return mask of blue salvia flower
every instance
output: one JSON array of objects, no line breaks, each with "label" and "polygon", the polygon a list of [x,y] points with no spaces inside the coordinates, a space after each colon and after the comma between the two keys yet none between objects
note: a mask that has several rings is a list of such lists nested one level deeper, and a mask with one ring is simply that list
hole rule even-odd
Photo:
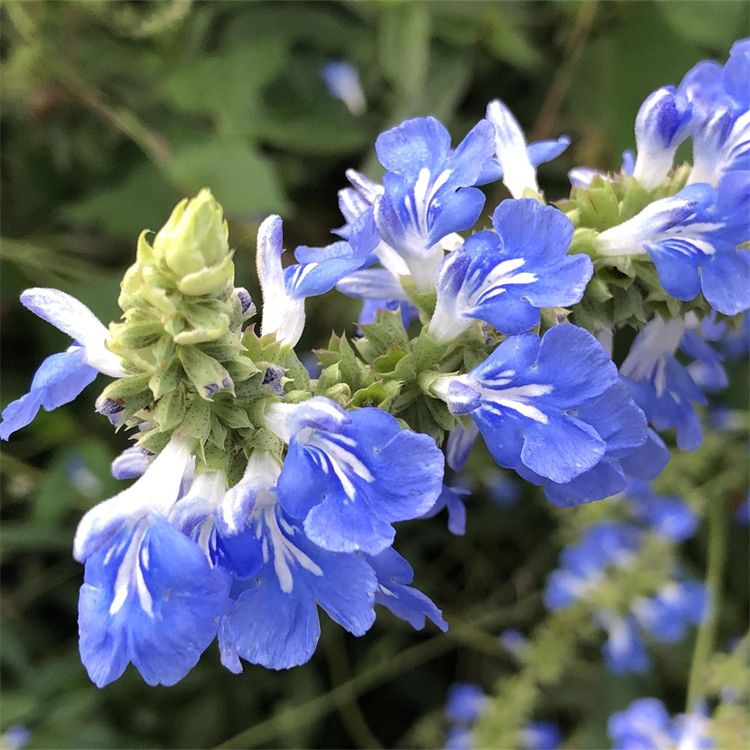
[{"label": "blue salvia flower", "polygon": [[541,308],[570,306],[580,301],[593,272],[592,260],[583,254],[567,256],[573,233],[572,223],[562,212],[531,199],[502,201],[492,216],[495,232],[484,231],[474,234],[458,249],[447,255],[438,269],[436,281],[438,295],[436,309],[427,331],[437,342],[447,342],[459,335],[477,319],[490,323],[502,334],[524,333],[539,325]]},{"label": "blue salvia flower", "polygon": [[680,144],[693,133],[700,122],[701,109],[672,86],[665,86],[650,94],[640,107],[635,123],[636,155],[633,176],[645,188],[651,190],[661,184],[671,170],[676,151]]},{"label": "blue salvia flower", "polygon": [[654,263],[661,283],[667,293],[679,300],[690,301],[702,291],[705,298],[714,309],[727,315],[734,315],[750,308],[750,286],[746,283],[750,273],[750,253],[738,247],[750,239],[750,171],[737,171],[724,174],[716,188],[703,184],[690,185],[674,196],[655,201],[634,217],[623,223],[601,233],[595,240],[598,251],[604,255],[627,255],[648,253]]},{"label": "blue salvia flower", "polygon": [[[470,750],[474,747],[472,728],[486,710],[490,700],[480,686],[474,683],[456,683],[450,685],[445,710],[445,714],[450,726],[446,735],[445,750]],[[519,747],[525,750],[555,750],[562,744],[562,735],[557,725],[549,721],[532,721],[520,730],[518,739]]]},{"label": "blue salvia flower", "polygon": [[297,249],[295,256],[298,263],[284,269],[281,260],[283,249],[282,221],[279,216],[269,216],[260,226],[258,232],[256,262],[263,298],[261,335],[274,334],[278,341],[293,347],[298,342],[304,328],[305,318],[304,300],[308,297],[321,295],[331,290],[340,279],[368,262],[368,253],[359,253],[346,241],[337,242],[325,248],[314,249],[302,246]]},{"label": "blue salvia flower", "polygon": [[645,644],[640,634],[635,619],[631,614],[620,618],[609,613],[598,613],[597,620],[607,633],[607,640],[602,649],[605,666],[612,674],[642,673],[646,672],[651,664]]},{"label": "blue salvia flower", "polygon": [[357,116],[363,114],[367,108],[367,104],[357,69],[352,64],[345,61],[331,61],[323,66],[321,70],[321,76],[330,94],[343,102],[351,114]]},{"label": "blue salvia flower", "polygon": [[446,463],[449,468],[456,472],[460,472],[464,469],[477,438],[479,431],[476,423],[472,421],[469,425],[463,425],[460,423],[449,433],[446,448]]},{"label": "blue salvia flower", "polygon": [[671,717],[663,703],[655,698],[643,698],[635,701],[625,710],[612,715],[608,722],[608,734],[615,750],[674,750],[690,748],[694,750],[707,750],[716,744],[709,736],[710,722],[703,706],[699,706],[690,714]]},{"label": "blue salvia flower", "polygon": [[265,417],[267,427],[287,443],[289,448],[278,484],[279,501],[284,510],[304,524],[305,533],[315,543],[328,550],[346,552],[358,550],[374,555],[392,544],[395,534],[393,522],[420,517],[434,505],[442,490],[444,457],[431,437],[402,429],[394,416],[375,408],[366,408],[347,413],[327,398],[317,397],[297,405],[273,404],[266,408]]},{"label": "blue salvia flower", "polygon": [[324,609],[332,619],[355,635],[363,635],[375,621],[374,605],[377,579],[373,568],[359,554],[330,552],[322,549],[310,541],[299,522],[288,515],[277,501],[277,482],[281,468],[277,460],[261,450],[251,457],[252,464],[245,477],[245,487],[221,514],[234,520],[234,526],[243,529],[255,543],[257,570],[247,580],[235,580],[227,613],[220,619],[219,642],[222,663],[232,672],[242,672],[241,659],[273,669],[285,669],[305,663],[314,653],[320,634],[318,606]]},{"label": "blue salvia flower", "polygon": [[633,512],[636,519],[646,524],[656,533],[675,542],[681,542],[693,536],[698,527],[699,520],[696,512],[679,497],[655,495],[648,482],[631,480],[628,485],[626,494],[631,503]]},{"label": "blue salvia flower", "polygon": [[107,349],[105,343],[111,338],[108,330],[84,304],[67,294],[56,289],[34,288],[25,291],[19,299],[26,308],[71,337],[76,342],[64,352],[52,355],[44,360],[34,376],[29,393],[8,405],[3,412],[0,427],[0,438],[7,441],[12,433],[30,424],[42,407],[48,412],[73,400],[101,373],[114,377],[121,377],[125,375],[118,357]]},{"label": "blue salvia flower", "polygon": [[393,312],[400,311],[403,326],[407,331],[410,324],[419,317],[418,308],[408,301],[402,300],[370,299],[365,299],[357,321],[359,327],[364,325],[371,324],[376,321],[377,313],[382,310],[387,310]]},{"label": "blue salvia flower", "polygon": [[703,182],[715,185],[726,171],[750,169],[750,99],[747,83],[750,78],[750,40],[746,39],[734,43],[729,58],[724,67],[712,61],[704,61],[695,66],[684,78],[678,89],[703,109],[704,115],[700,126],[693,135],[693,165],[688,182],[693,183]]},{"label": "blue salvia flower", "polygon": [[451,149],[450,135],[441,123],[433,117],[411,119],[379,136],[376,142],[376,151],[381,164],[388,170],[383,179],[384,193],[376,198],[374,205],[374,217],[380,237],[403,257],[418,288],[423,291],[434,290],[436,269],[443,257],[441,241],[453,233],[471,228],[479,217],[484,204],[484,194],[474,186],[493,151],[494,127],[486,119],[477,124],[456,149]]},{"label": "blue salvia flower", "polygon": [[536,167],[557,157],[569,146],[570,140],[566,135],[554,140],[541,141],[527,144],[523,131],[508,107],[501,100],[494,100],[487,106],[486,117],[495,127],[495,153],[493,158],[486,164],[477,184],[485,184],[501,178],[513,198],[522,198],[525,190],[530,190],[536,193],[540,192],[536,174]]},{"label": "blue salvia flower", "polygon": [[173,437],[142,477],[129,488],[90,510],[81,520],[74,541],[74,557],[85,564],[85,576],[79,600],[79,625],[81,658],[93,682],[101,687],[118,678],[129,662],[133,663],[148,684],[172,685],[185,676],[216,636],[219,619],[224,610],[230,586],[229,575],[210,565],[201,547],[170,523],[167,517],[179,495],[183,477],[192,459],[191,447],[186,441]]},{"label": "blue salvia flower", "polygon": [[612,565],[623,567],[631,562],[642,541],[642,532],[631,525],[612,522],[601,522],[587,528],[581,540],[563,551],[559,568],[553,571],[548,578],[544,598],[545,605],[551,610],[566,607],[584,597],[603,580],[607,568]]},{"label": "blue salvia flower", "polygon": [[707,398],[692,378],[688,369],[677,360],[675,354],[680,349],[690,357],[699,357],[714,368],[722,368],[715,351],[701,340],[696,332],[688,329],[686,320],[674,319],[667,322],[657,316],[636,338],[620,370],[624,381],[628,386],[633,398],[656,430],[676,429],[678,446],[684,450],[695,450],[702,441],[702,428],[692,403],[706,404]]},{"label": "blue salvia flower", "polygon": [[[617,369],[601,345],[588,331],[565,323],[550,329],[541,339],[533,333],[510,337],[500,344],[486,360],[466,375],[440,377],[432,387],[454,414],[470,414],[480,430],[491,453],[499,465],[519,472],[523,477],[566,484],[594,468],[608,453],[607,435],[616,429],[619,420],[638,419],[638,410],[626,398],[624,418],[617,407],[608,408],[607,399],[620,402],[624,399],[615,387],[618,382]],[[597,426],[582,419],[582,411],[596,404],[599,411],[613,414],[599,425],[604,434],[598,433]],[[639,436],[628,435],[613,457],[627,454],[626,442],[632,450],[646,440],[645,424]]]},{"label": "blue salvia flower", "polygon": [[23,750],[31,740],[32,736],[27,727],[15,723],[7,728],[0,737],[2,743],[2,747],[6,750]]}]

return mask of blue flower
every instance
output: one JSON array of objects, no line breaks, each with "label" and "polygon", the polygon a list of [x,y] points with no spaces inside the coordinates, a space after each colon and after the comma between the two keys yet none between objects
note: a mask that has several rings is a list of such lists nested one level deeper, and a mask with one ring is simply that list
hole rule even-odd
[{"label": "blue flower", "polygon": [[445,633],[448,629],[448,624],[443,620],[441,612],[429,598],[409,585],[414,579],[413,570],[407,561],[392,548],[387,548],[375,556],[365,555],[366,559],[375,572],[378,586],[375,595],[375,602],[389,609],[393,614],[409,623],[417,630],[423,629],[428,618]]},{"label": "blue flower", "polygon": [[258,231],[256,261],[263,298],[261,335],[275,334],[277,340],[292,347],[298,342],[304,328],[305,318],[304,300],[308,297],[321,295],[331,290],[340,279],[368,262],[368,252],[359,253],[346,241],[337,242],[324,248],[298,247],[294,255],[298,263],[284,269],[280,260],[283,252],[282,219],[278,216],[269,216],[261,225]]},{"label": "blue flower", "polygon": [[375,323],[377,314],[381,310],[387,310],[393,312],[400,311],[403,327],[407,330],[412,321],[418,319],[419,314],[417,309],[414,305],[407,301],[397,300],[373,299],[365,299],[357,322],[360,327],[364,325]]},{"label": "blue flower", "polygon": [[634,217],[623,223],[601,233],[594,242],[602,255],[627,255],[647,252],[654,263],[661,283],[666,292],[678,300],[691,301],[702,291],[705,298],[714,309],[727,315],[734,315],[750,308],[750,286],[746,282],[750,272],[750,253],[737,247],[750,240],[750,223],[747,218],[750,207],[750,171],[735,171],[724,174],[716,188],[703,184],[690,185],[673,197],[656,200]]},{"label": "blue flower", "polygon": [[621,367],[621,373],[635,402],[644,412],[648,421],[658,430],[676,428],[678,446],[684,450],[694,450],[701,444],[702,434],[700,422],[692,403],[706,404],[706,397],[693,380],[689,371],[674,356],[680,347],[685,353],[703,357],[705,361],[716,365],[715,352],[701,341],[694,331],[689,331],[684,320],[676,319],[666,322],[658,316],[635,338],[628,355]]},{"label": "blue flower", "polygon": [[731,170],[750,170],[750,106],[746,83],[750,76],[750,40],[746,39],[735,43],[731,49],[729,59],[723,67],[712,61],[704,61],[695,66],[684,78],[679,88],[680,92],[703,110],[702,122],[693,135],[693,165],[688,182],[693,184],[703,182],[716,185],[723,174]]},{"label": "blue flower", "polygon": [[429,436],[402,430],[396,418],[376,408],[365,408],[348,413],[326,398],[314,398],[298,405],[274,404],[267,407],[265,417],[268,428],[288,443],[289,448],[278,485],[279,501],[286,512],[296,519],[304,520],[304,531],[312,541],[328,550],[346,552],[360,550],[374,555],[391,545],[395,535],[392,522],[420,517],[435,504],[442,489],[444,456]]},{"label": "blue flower", "polygon": [[522,198],[525,190],[530,190],[536,193],[540,192],[536,176],[536,166],[554,159],[567,149],[571,141],[566,135],[554,140],[535,142],[527,145],[523,131],[514,116],[502,101],[494,100],[487,106],[486,117],[495,127],[495,155],[486,165],[476,184],[485,184],[501,178],[511,194],[513,198]]},{"label": "blue flower", "polygon": [[344,103],[352,115],[360,115],[365,112],[367,105],[357,69],[351,64],[345,61],[331,61],[321,68],[321,75],[330,94]]},{"label": "blue flower", "polygon": [[594,467],[606,455],[607,443],[594,427],[578,417],[578,410],[594,403],[617,383],[617,370],[606,352],[591,334],[576,326],[565,324],[548,330],[542,339],[532,333],[511,337],[500,344],[487,359],[467,375],[442,377],[431,387],[454,414],[470,413],[498,465],[523,473],[526,469],[556,483],[567,483]]},{"label": "blue flower", "polygon": [[37,371],[31,385],[30,392],[7,406],[3,412],[0,427],[0,438],[7,441],[11,434],[32,422],[40,408],[50,411],[73,400],[101,373],[121,378],[124,374],[118,357],[105,348],[105,343],[110,337],[109,332],[89,309],[79,301],[67,294],[55,289],[34,288],[25,291],[20,298],[25,307],[75,340],[74,344],[66,351],[47,357]]},{"label": "blue flower", "polygon": [[643,102],[636,117],[635,132],[637,152],[633,175],[643,187],[650,190],[656,188],[666,177],[672,167],[675,153],[680,144],[693,133],[700,122],[701,110],[672,86],[666,86],[655,91]]},{"label": "blue flower", "polygon": [[436,309],[428,329],[431,336],[438,342],[450,341],[464,331],[476,318],[489,323],[503,334],[516,334],[529,331],[540,323],[540,308],[570,306],[580,301],[593,272],[592,260],[583,254],[567,256],[574,229],[569,219],[559,210],[530,199],[502,201],[493,214],[495,232],[483,231],[472,235],[461,248],[453,251],[441,263],[436,280],[438,296]]},{"label": "blue flower", "polygon": [[81,658],[93,682],[100,688],[120,677],[129,662],[133,663],[148,684],[173,685],[187,674],[217,634],[218,621],[224,610],[229,590],[229,580],[219,569],[211,568],[199,546],[168,523],[162,515],[149,513],[123,525],[103,548],[88,558],[79,601],[79,625]]},{"label": "blue flower", "polygon": [[475,423],[471,422],[469,426],[465,426],[458,424],[449,434],[446,449],[446,462],[449,468],[457,472],[461,472],[464,468],[475,443],[478,433],[478,429]]},{"label": "blue flower", "polygon": [[635,517],[649,525],[658,534],[677,543],[692,537],[697,529],[699,520],[697,514],[679,497],[666,497],[655,495],[647,482],[631,480],[628,485],[627,496],[631,501]]},{"label": "blue flower", "polygon": [[471,228],[479,218],[485,199],[481,191],[474,186],[493,150],[494,126],[487,121],[480,121],[455,150],[450,148],[450,135],[440,122],[432,117],[410,119],[379,136],[376,142],[376,151],[381,164],[388,170],[383,179],[384,194],[377,197],[374,204],[374,217],[380,237],[404,258],[418,288],[424,292],[434,289],[434,274],[444,254],[440,241],[455,232]]},{"label": "blue flower", "polygon": [[606,668],[614,674],[637,673],[644,673],[648,668],[650,663],[645,645],[638,631],[636,622],[633,616],[617,617],[601,614],[598,619],[609,635],[603,648],[603,652]]},{"label": "blue flower", "polygon": [[679,747],[706,750],[714,746],[714,741],[707,735],[711,724],[705,714],[705,709],[701,706],[691,714],[672,718],[661,701],[655,698],[643,698],[635,701],[624,711],[613,714],[608,721],[608,733],[615,750],[668,750]]},{"label": "blue flower", "polygon": [[231,579],[224,570],[210,564],[201,546],[170,524],[167,517],[180,494],[182,481],[192,459],[190,445],[174,437],[138,481],[129,488],[88,511],[79,524],[74,543],[74,557],[85,564],[85,576],[79,599],[80,656],[92,680],[101,687],[118,678],[131,661],[149,684],[175,684],[196,664],[201,654],[216,636],[219,621],[227,602]]},{"label": "blue flower", "polygon": [[477,721],[481,716],[486,707],[488,699],[481,687],[473,683],[454,683],[450,686],[445,711],[449,722],[470,724]]},{"label": "blue flower", "polygon": [[589,527],[580,541],[576,544],[565,549],[562,554],[560,567],[552,572],[548,579],[544,597],[544,602],[548,609],[555,610],[569,605],[585,596],[600,583],[606,570],[610,565],[623,566],[629,563],[640,546],[642,538],[640,531],[630,525],[611,522],[602,522]]},{"label": "blue flower", "polygon": [[690,581],[675,582],[668,583],[655,597],[637,600],[633,605],[633,611],[641,627],[655,640],[665,643],[674,643],[683,638],[688,625],[699,625],[707,614],[709,601],[704,582]]},{"label": "blue flower", "polygon": [[262,567],[250,580],[234,583],[229,611],[222,619],[219,631],[219,642],[222,664],[233,672],[242,672],[241,659],[273,669],[287,669],[307,662],[314,652],[320,635],[318,605],[335,621],[354,635],[363,635],[375,621],[374,604],[377,581],[372,567],[359,554],[330,552],[322,549],[309,540],[300,523],[287,514],[276,499],[273,487],[266,487],[258,492],[248,523],[252,536],[259,540],[262,548]]},{"label": "blue flower", "polygon": [[563,738],[560,729],[554,722],[548,721],[532,721],[523,728],[521,732],[521,746],[527,750],[557,750],[562,743]]}]

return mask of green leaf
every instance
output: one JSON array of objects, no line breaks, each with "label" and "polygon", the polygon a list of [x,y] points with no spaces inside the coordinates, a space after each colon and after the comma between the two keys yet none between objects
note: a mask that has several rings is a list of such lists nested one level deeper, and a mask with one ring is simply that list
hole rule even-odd
[{"label": "green leaf", "polygon": [[267,213],[289,214],[292,210],[284,195],[277,175],[272,163],[247,144],[239,140],[205,140],[185,143],[175,148],[168,164],[168,170],[172,178],[188,193],[195,193],[203,187],[210,187],[227,213],[238,217],[250,214]]},{"label": "green leaf", "polygon": [[60,219],[77,226],[100,227],[113,236],[120,237],[133,243],[144,228],[156,230],[164,223],[179,196],[156,167],[150,163],[143,163],[130,172],[119,182],[112,185],[99,185],[93,191],[74,203],[64,204],[59,211]]}]

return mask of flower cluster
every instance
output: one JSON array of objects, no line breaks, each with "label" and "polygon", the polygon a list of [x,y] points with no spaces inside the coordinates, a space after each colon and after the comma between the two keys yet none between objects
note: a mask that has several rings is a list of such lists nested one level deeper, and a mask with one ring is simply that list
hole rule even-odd
[{"label": "flower cluster", "polygon": [[[608,638],[603,648],[604,661],[608,669],[617,674],[628,672],[644,672],[650,665],[642,633],[657,643],[673,643],[682,639],[689,624],[700,624],[707,611],[707,593],[703,583],[684,579],[670,562],[657,578],[641,576],[639,554],[650,560],[649,552],[658,551],[660,541],[680,542],[693,536],[697,526],[697,516],[680,498],[656,496],[644,482],[634,482],[629,487],[624,498],[633,520],[600,522],[588,527],[580,541],[564,550],[559,567],[549,577],[545,594],[545,605],[553,611],[581,602],[589,609],[594,620],[607,634]],[[652,550],[646,550],[649,532],[652,537]]]},{"label": "flower cluster", "polygon": [[[488,698],[479,685],[471,683],[454,683],[450,689],[445,709],[445,715],[449,725],[446,735],[445,750],[471,750],[474,746],[471,729],[486,709]],[[560,729],[553,721],[539,720],[528,723],[519,734],[517,747],[523,750],[557,750],[562,743],[562,735]]]},{"label": "flower cluster", "polygon": [[[97,686],[110,683],[132,662],[149,684],[175,684],[217,638],[224,666],[240,672],[242,660],[279,670],[310,660],[320,635],[319,608],[357,637],[371,628],[378,603],[419,629],[430,619],[442,630],[448,627],[434,603],[412,586],[413,569],[394,549],[395,523],[430,516],[447,507],[451,531],[462,534],[467,526],[460,482],[445,481],[445,465],[460,473],[480,433],[495,463],[537,486],[560,508],[601,500],[660,474],[670,454],[658,432],[675,427],[679,448],[694,449],[701,440],[695,404],[727,382],[714,331],[750,307],[749,209],[747,76],[750,50],[747,40],[736,44],[726,65],[700,64],[677,89],[662,88],[646,100],[636,120],[637,157],[618,176],[576,170],[570,200],[549,206],[538,185],[536,167],[558,156],[571,142],[566,137],[529,144],[510,110],[498,100],[455,148],[445,127],[432,116],[411,119],[379,135],[374,147],[385,173],[379,183],[351,169],[338,199],[344,222],[326,248],[298,247],[286,263],[282,219],[268,216],[258,230],[255,258],[262,294],[261,320],[247,290],[235,286],[233,254],[221,208],[208,190],[180,203],[158,233],[138,237],[136,261],[122,279],[121,320],[106,327],[81,303],[58,289],[29,289],[20,299],[27,308],[72,337],[71,348],[44,361],[25,396],[5,408],[0,433],[3,440],[32,421],[42,406],[48,411],[72,400],[101,373],[114,378],[96,401],[96,409],[135,441],[113,464],[113,475],[136,483],[86,512],[74,537],[74,557],[86,566],[79,617],[81,658]],[[608,566],[624,566],[640,545],[641,530],[632,525],[594,527],[549,581],[548,606],[556,608],[585,595]],[[677,638],[684,622],[697,620],[699,593],[693,583],[667,583],[627,612],[602,610],[612,658],[637,624],[662,641]],[[364,301],[356,336],[332,335],[313,379],[294,350],[304,330],[306,299],[336,290]],[[634,513],[658,532],[676,539],[694,529],[678,510],[640,490]],[[334,66],[325,72],[327,84],[355,110],[365,107],[349,70]],[[627,323],[640,331],[620,368],[612,356],[612,340]],[[510,192],[485,221],[484,185],[499,179]],[[677,145],[692,135],[695,159],[692,169],[671,169]]]}]

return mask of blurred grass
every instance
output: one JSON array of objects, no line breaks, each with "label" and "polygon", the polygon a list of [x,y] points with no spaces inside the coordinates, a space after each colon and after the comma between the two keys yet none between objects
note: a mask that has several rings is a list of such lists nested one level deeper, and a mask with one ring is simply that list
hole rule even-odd
[{"label": "blurred grass", "polygon": [[[340,221],[335,199],[350,165],[380,175],[371,145],[379,132],[407,117],[435,113],[459,138],[482,116],[488,100],[499,96],[510,105],[526,129],[539,137],[571,134],[572,148],[541,173],[550,199],[566,194],[566,171],[577,163],[616,169],[623,149],[633,146],[633,118],[643,98],[661,84],[674,83],[702,57],[724,57],[732,41],[747,32],[748,4],[741,2],[429,2],[92,2],[2,2],[2,56],[0,301],[3,405],[23,394],[43,357],[68,345],[66,337],[36,319],[16,302],[26,286],[56,286],[79,297],[105,321],[117,319],[116,293],[141,228],[158,229],[177,200],[209,185],[228,212],[240,283],[258,297],[251,260],[257,223],[271,211],[284,215],[287,246],[324,244]],[[229,746],[340,747],[372,745],[434,747],[443,742],[441,711],[448,685],[457,678],[490,684],[514,666],[493,644],[502,625],[530,629],[543,615],[537,594],[557,555],[556,517],[535,491],[511,508],[499,508],[479,492],[470,500],[468,537],[450,537],[441,518],[401,529],[397,546],[415,566],[417,585],[444,607],[453,626],[449,634],[415,633],[385,612],[368,636],[357,640],[324,624],[321,646],[311,663],[286,674],[250,666],[238,677],[221,670],[213,647],[184,681],[172,689],[146,687],[131,669],[119,682],[101,691],[91,686],[77,657],[75,612],[81,571],[68,552],[77,520],[85,509],[116,490],[107,465],[128,442],[92,412],[96,383],[74,404],[39,418],[3,448],[1,702],[0,731],[19,721],[32,729],[32,747],[210,747],[227,741]],[[567,725],[574,719],[592,747],[604,742],[602,713],[584,709],[603,690],[610,708],[642,688],[631,680],[615,681],[589,661],[572,677],[568,696],[548,697],[547,713]],[[356,118],[325,92],[318,70],[329,59],[347,59],[358,66],[370,108]],[[312,349],[357,315],[354,302],[334,294],[308,303],[308,327],[301,346]],[[740,572],[747,559],[746,542],[734,531],[729,564]],[[660,656],[658,682],[677,681],[672,652]],[[470,468],[476,485],[492,464],[480,454]],[[728,398],[744,409],[748,404],[742,382]],[[738,605],[721,627],[742,627]],[[741,600],[745,573],[736,573],[733,592]],[[505,194],[493,186],[487,212]]]}]

